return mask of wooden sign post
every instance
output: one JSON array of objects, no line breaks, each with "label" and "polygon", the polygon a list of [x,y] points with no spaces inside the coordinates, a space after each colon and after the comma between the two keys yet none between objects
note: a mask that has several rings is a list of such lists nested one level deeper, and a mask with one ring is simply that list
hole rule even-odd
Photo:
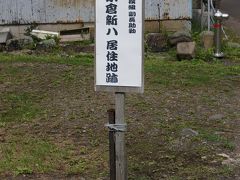
[{"label": "wooden sign post", "polygon": [[124,116],[125,92],[136,93],[143,93],[144,89],[144,74],[143,70],[144,48],[144,32],[143,28],[144,20],[144,0],[96,0],[95,12],[96,24],[95,22],[96,30],[95,64],[95,90],[98,91],[115,92],[116,113],[115,124],[108,123],[109,131],[114,131],[115,137],[116,167],[116,174],[115,179],[120,180],[127,180],[127,161],[125,147],[125,137],[126,125]]},{"label": "wooden sign post", "polygon": [[[127,178],[127,162],[125,146],[125,135],[123,130],[123,132],[119,131],[120,132],[116,132],[115,136],[116,150],[115,148],[116,154],[116,179],[119,180],[126,180]],[[125,125],[124,107],[125,105],[125,93],[117,93],[115,94],[116,108],[116,124],[123,125]]]}]

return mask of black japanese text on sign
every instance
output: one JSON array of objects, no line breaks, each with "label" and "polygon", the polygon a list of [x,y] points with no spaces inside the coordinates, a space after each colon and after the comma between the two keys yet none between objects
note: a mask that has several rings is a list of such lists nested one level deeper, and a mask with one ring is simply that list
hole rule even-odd
[{"label": "black japanese text on sign", "polygon": [[96,77],[95,81],[97,90],[106,89],[114,87],[114,89],[122,87],[127,87],[139,89],[143,89],[143,22],[143,0],[96,0],[96,70]]},{"label": "black japanese text on sign", "polygon": [[[107,49],[106,57],[107,61],[106,62],[106,83],[118,83],[118,51],[117,53],[118,47],[118,42],[117,38],[112,38],[114,39],[109,39],[106,43],[106,51]],[[106,35],[109,36],[112,34],[114,34],[114,36],[118,36],[118,31],[117,27],[118,23],[118,7],[117,0],[106,0],[106,24],[108,27],[108,31],[107,29]]]}]

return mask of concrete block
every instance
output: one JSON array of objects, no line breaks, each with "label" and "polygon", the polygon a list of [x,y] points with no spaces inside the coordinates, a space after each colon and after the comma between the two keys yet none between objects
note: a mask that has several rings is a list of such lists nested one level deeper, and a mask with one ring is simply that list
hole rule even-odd
[{"label": "concrete block", "polygon": [[191,34],[187,31],[178,31],[176,32],[169,37],[169,41],[172,46],[174,46],[181,42],[191,42],[192,40]]},{"label": "concrete block", "polygon": [[203,31],[201,34],[201,40],[203,45],[206,50],[211,49],[209,48],[213,48],[214,42],[214,32],[210,31]]},{"label": "concrete block", "polygon": [[33,30],[31,33],[31,35],[35,36],[40,39],[45,40],[48,36],[55,37],[53,36],[60,37],[60,33],[56,32],[41,30]]},{"label": "concrete block", "polygon": [[83,27],[81,28],[80,28],[69,30],[60,31],[60,34],[61,42],[71,42],[78,41],[91,40],[91,36],[90,27]]},{"label": "concrete block", "polygon": [[177,56],[179,60],[186,59],[193,59],[195,57],[196,43],[194,42],[180,42],[182,43],[178,43],[177,46]]},{"label": "concrete block", "polygon": [[146,42],[148,47],[151,52],[159,52],[166,51],[168,48],[168,40],[166,35],[162,33],[149,33],[146,38]]},{"label": "concrete block", "polygon": [[7,40],[6,45],[6,49],[9,51],[21,50],[25,48],[29,48],[34,46],[34,42],[32,38],[33,37],[25,36],[22,38],[14,38]]},{"label": "concrete block", "polygon": [[5,44],[7,41],[8,40],[12,38],[12,34],[11,33],[10,28],[3,28],[0,32],[0,44]]},{"label": "concrete block", "polygon": [[79,41],[90,40],[91,38],[91,37],[90,33],[86,34],[80,34],[66,35],[61,35],[60,38],[61,40],[59,41],[64,42],[70,42]]}]

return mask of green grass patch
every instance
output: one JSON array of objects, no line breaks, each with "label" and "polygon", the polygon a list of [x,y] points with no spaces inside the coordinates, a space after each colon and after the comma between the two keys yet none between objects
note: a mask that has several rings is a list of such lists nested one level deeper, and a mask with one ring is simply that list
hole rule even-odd
[{"label": "green grass patch", "polygon": [[3,96],[5,97],[0,97],[3,99],[5,108],[3,112],[0,115],[0,123],[3,124],[9,122],[18,122],[16,123],[31,121],[41,113],[41,109],[37,103],[35,102],[38,97],[36,97],[30,94],[26,93],[19,93],[21,94],[13,93],[9,93],[5,95]]},{"label": "green grass patch", "polygon": [[77,45],[84,46],[93,44],[95,42],[92,40],[86,40],[82,41],[79,41],[69,42],[65,44]]},{"label": "green grass patch", "polygon": [[1,157],[0,166],[0,173],[4,173],[8,172],[16,175],[21,174],[27,174],[36,172],[41,173],[54,171],[55,169],[59,167],[64,156],[66,156],[66,152],[61,150],[54,145],[44,140],[28,137],[25,136],[23,137],[12,138],[8,143],[1,143],[0,146]]},{"label": "green grass patch", "polygon": [[[232,66],[226,66],[222,63],[220,61],[216,61],[209,63],[200,60],[177,62],[179,61],[171,61],[164,59],[160,56],[151,54],[146,57],[145,63],[145,69],[147,76],[146,82],[153,85],[159,84],[167,86],[183,86],[181,87],[190,86],[195,86],[214,83],[229,77],[239,76],[240,72],[240,65]],[[18,56],[4,54],[0,54],[0,62],[8,63],[19,62],[30,62],[53,63],[63,64],[78,65],[82,65],[93,66],[94,58],[92,54],[80,54],[72,57],[68,57],[64,58],[55,55],[39,56],[24,55]],[[73,79],[74,75],[70,72],[64,75],[66,79]],[[1,76],[0,80],[4,78]],[[15,68],[13,71],[17,71]]]},{"label": "green grass patch", "polygon": [[233,151],[235,148],[235,144],[231,141],[225,137],[221,136],[220,135],[208,132],[202,132],[200,136],[203,139],[209,142],[218,144],[222,147],[229,150]]},{"label": "green grass patch", "polygon": [[59,56],[54,54],[42,55],[13,55],[1,53],[0,56],[0,62],[8,63],[21,62],[26,62],[24,63],[31,62],[52,63],[64,64],[75,65],[84,65],[86,66],[93,65],[93,61],[94,57],[93,54],[87,53],[81,53],[74,56],[64,57]]},{"label": "green grass patch", "polygon": [[170,177],[169,179],[174,180],[183,179],[178,177],[188,177],[188,179],[207,179],[214,180],[217,178],[218,180],[217,176],[226,178],[231,175],[232,172],[233,174],[233,169],[229,168],[225,166],[221,167],[212,167],[200,165],[188,165],[188,167],[179,168],[179,170],[176,177],[175,175]]},{"label": "green grass patch", "polygon": [[177,62],[162,60],[156,56],[151,56],[146,59],[146,64],[145,69],[148,76],[146,81],[152,84],[159,84],[167,86],[175,86],[179,87],[192,86],[199,86],[208,84],[216,83],[229,77],[239,76],[240,72],[240,66],[224,66],[221,62],[217,62],[209,64],[209,63],[202,61],[191,61]]},{"label": "green grass patch", "polygon": [[240,48],[233,48],[225,46],[224,51],[227,57],[228,58],[232,60],[233,60],[239,64],[240,64]]},{"label": "green grass patch", "polygon": [[75,160],[71,160],[69,164],[68,173],[69,174],[77,174],[81,173],[80,174],[84,173],[87,169],[88,165],[86,161],[85,160],[77,159]]}]

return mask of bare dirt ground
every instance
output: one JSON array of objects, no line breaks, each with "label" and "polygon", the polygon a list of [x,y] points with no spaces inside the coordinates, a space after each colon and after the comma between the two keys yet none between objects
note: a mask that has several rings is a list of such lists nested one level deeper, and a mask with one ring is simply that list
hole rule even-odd
[{"label": "bare dirt ground", "polygon": [[[212,83],[205,83],[197,85],[188,85],[181,82],[181,78],[174,83],[170,81],[163,84],[156,78],[157,74],[147,71],[145,92],[143,95],[127,94],[126,113],[128,125],[127,142],[129,165],[129,179],[146,180],[151,179],[155,180],[162,179],[210,179],[240,179],[239,169],[240,149],[240,79],[237,75],[229,75]],[[53,155],[48,162],[55,162],[54,168],[41,173],[36,166],[32,173],[13,176],[10,170],[1,173],[0,179],[104,179],[108,179],[108,160],[107,129],[103,127],[107,120],[106,111],[114,106],[114,94],[96,93],[93,88],[94,84],[93,70],[92,66],[77,66],[61,64],[14,62],[16,63],[0,63],[0,71],[4,78],[0,86],[1,102],[0,109],[2,114],[15,105],[7,102],[5,96],[9,94],[30,94],[33,102],[39,105],[42,112],[30,121],[17,122],[13,121],[0,128],[0,138],[2,144],[8,144],[16,137],[20,142],[22,138],[43,139],[48,141],[56,146],[61,150],[67,150],[71,155],[61,157],[55,161]],[[71,170],[72,166],[81,162],[81,169]],[[194,130],[198,133],[192,132],[184,129]]]}]

